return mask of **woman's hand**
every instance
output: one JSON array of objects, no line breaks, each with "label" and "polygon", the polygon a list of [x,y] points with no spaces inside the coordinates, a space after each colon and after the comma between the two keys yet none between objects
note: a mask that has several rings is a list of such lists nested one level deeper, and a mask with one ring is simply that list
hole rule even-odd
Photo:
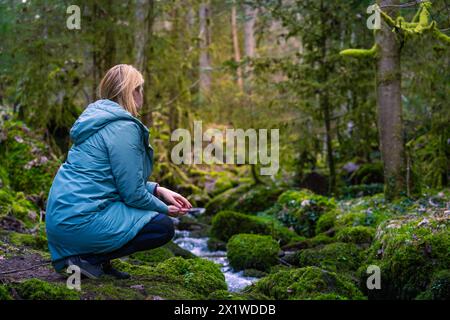
[{"label": "woman's hand", "polygon": [[180,208],[176,206],[172,205],[170,205],[168,206],[169,210],[168,215],[172,217],[178,217],[186,214],[188,210],[187,208]]},{"label": "woman's hand", "polygon": [[192,206],[188,200],[179,194],[166,188],[158,186],[157,189],[157,196],[163,199],[167,204],[172,205],[180,209],[188,209],[192,208]]}]

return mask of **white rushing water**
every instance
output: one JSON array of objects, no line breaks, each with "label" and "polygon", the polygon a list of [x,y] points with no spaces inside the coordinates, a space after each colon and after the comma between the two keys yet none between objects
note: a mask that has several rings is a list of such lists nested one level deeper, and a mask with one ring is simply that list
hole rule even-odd
[{"label": "white rushing water", "polygon": [[213,251],[209,250],[207,245],[208,237],[196,238],[191,237],[189,231],[184,230],[182,231],[176,230],[174,242],[184,249],[185,249],[200,257],[205,258],[219,264],[224,275],[230,292],[238,292],[247,286],[259,279],[257,278],[244,276],[242,271],[236,273],[231,267],[226,256],[226,251]]}]

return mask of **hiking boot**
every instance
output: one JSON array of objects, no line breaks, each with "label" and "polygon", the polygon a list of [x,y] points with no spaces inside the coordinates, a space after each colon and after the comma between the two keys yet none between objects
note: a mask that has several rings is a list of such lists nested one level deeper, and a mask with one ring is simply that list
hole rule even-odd
[{"label": "hiking boot", "polygon": [[98,265],[92,264],[78,256],[72,256],[74,257],[69,257],[66,261],[67,266],[74,265],[78,266],[80,269],[81,274],[91,279],[97,279],[104,275],[101,265]]},{"label": "hiking boot", "polygon": [[116,278],[117,279],[126,279],[130,278],[130,274],[118,270],[114,268],[113,267],[110,261],[107,262],[102,264],[102,267],[103,271],[106,275],[110,275]]}]

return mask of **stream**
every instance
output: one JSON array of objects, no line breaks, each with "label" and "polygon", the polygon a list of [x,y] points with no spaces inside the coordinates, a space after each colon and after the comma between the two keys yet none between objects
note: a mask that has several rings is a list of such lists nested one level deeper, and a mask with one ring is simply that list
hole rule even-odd
[{"label": "stream", "polygon": [[176,230],[174,242],[184,249],[185,249],[200,257],[210,260],[220,265],[230,292],[239,292],[247,286],[258,280],[258,278],[252,277],[247,277],[243,275],[243,271],[235,272],[230,265],[226,256],[226,251],[213,251],[209,250],[207,245],[208,237],[195,238],[190,235],[190,231],[182,230]]}]

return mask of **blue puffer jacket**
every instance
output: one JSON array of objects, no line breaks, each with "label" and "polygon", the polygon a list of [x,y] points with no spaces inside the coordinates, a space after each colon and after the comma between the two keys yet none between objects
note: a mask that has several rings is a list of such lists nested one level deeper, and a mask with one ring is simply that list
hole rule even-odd
[{"label": "blue puffer jacket", "polygon": [[49,193],[46,211],[46,228],[49,248],[54,266],[58,270],[64,266],[63,262],[65,257],[81,254],[111,252],[129,242],[140,230],[148,222],[159,213],[168,214],[168,206],[153,195],[156,183],[147,181],[153,166],[153,150],[149,143],[149,131],[142,123],[118,104],[109,100],[98,100],[88,106],[75,123],[70,132],[73,143],[66,161],[59,169]]}]

